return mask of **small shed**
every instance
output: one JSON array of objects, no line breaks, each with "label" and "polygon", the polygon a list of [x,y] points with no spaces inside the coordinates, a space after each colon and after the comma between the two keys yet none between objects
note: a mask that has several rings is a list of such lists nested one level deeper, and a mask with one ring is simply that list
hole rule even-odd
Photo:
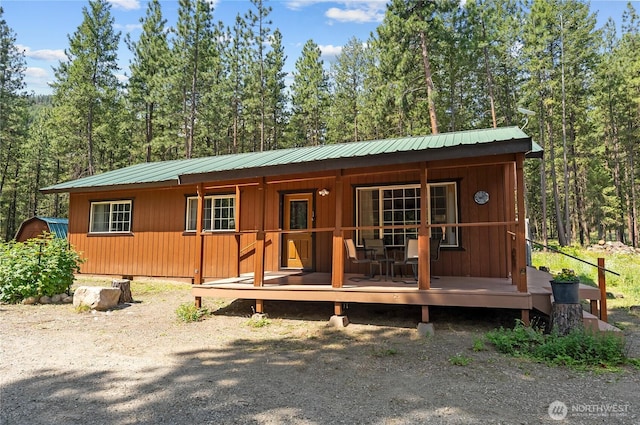
[{"label": "small shed", "polygon": [[52,233],[56,238],[66,239],[68,231],[68,218],[38,217],[36,216],[26,220],[21,224],[19,229],[16,234],[15,239],[18,242],[23,242],[29,239],[39,237],[45,232]]}]

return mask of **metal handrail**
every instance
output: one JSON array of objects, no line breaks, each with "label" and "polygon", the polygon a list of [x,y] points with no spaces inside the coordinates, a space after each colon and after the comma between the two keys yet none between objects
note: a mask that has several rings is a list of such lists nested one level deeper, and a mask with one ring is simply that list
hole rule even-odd
[{"label": "metal handrail", "polygon": [[613,274],[620,277],[620,274],[608,269],[589,262],[572,255],[563,252],[554,248],[532,240],[525,237],[526,241],[527,241],[537,245],[551,250],[557,253],[567,256],[571,258],[579,261],[602,270]]}]

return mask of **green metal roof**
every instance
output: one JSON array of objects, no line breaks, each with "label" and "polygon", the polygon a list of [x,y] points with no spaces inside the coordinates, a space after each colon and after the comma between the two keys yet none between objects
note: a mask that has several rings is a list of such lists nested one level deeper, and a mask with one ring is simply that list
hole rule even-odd
[{"label": "green metal roof", "polygon": [[476,130],[420,136],[285,149],[261,152],[244,153],[191,159],[139,164],[124,168],[51,186],[41,189],[45,193],[124,188],[131,186],[164,186],[205,181],[217,181],[237,178],[292,174],[299,172],[321,171],[369,166],[387,165],[421,161],[458,158],[505,153],[527,152],[539,152],[529,136],[517,127]]}]

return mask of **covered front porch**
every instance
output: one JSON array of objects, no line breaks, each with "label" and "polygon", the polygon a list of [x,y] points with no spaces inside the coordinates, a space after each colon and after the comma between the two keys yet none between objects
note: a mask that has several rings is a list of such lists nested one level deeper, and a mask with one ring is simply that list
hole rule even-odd
[{"label": "covered front porch", "polygon": [[[281,271],[265,272],[262,286],[256,286],[253,273],[242,274],[242,276],[210,281],[200,285],[193,285],[192,292],[195,297],[210,297],[234,299],[249,299],[256,300],[256,311],[267,311],[269,307],[264,305],[265,301],[273,300],[290,301],[320,301],[334,303],[333,315],[343,315],[343,303],[403,304],[423,306],[421,322],[429,322],[428,306],[482,307],[491,308],[515,309],[528,312],[535,308],[545,313],[551,303],[550,278],[549,274],[529,267],[527,273],[527,292],[522,292],[512,283],[511,279],[453,276],[432,277],[429,289],[419,289],[417,282],[412,282],[410,278],[399,280],[384,280],[364,279],[361,274],[344,274],[344,284],[340,287],[332,287],[330,273],[321,273],[294,271]],[[601,298],[598,288],[581,285],[581,298],[592,301],[591,308],[597,308],[597,301]]]}]

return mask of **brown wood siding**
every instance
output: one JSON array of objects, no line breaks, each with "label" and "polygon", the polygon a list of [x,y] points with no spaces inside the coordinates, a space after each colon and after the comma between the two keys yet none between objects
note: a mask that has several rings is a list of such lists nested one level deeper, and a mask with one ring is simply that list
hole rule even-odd
[{"label": "brown wood siding", "polygon": [[[194,257],[196,237],[184,234],[186,195],[195,193],[193,188],[181,188],[171,190],[121,191],[107,192],[96,194],[71,194],[70,201],[69,241],[81,252],[86,261],[81,267],[81,272],[89,274],[135,275],[171,277],[192,277],[194,270]],[[121,200],[129,199],[133,200],[131,234],[93,235],[88,233],[89,225],[90,205],[92,201]]]},{"label": "brown wood siding", "polygon": [[[118,191],[89,194],[70,194],[69,240],[88,259],[81,267],[82,273],[95,274],[162,276],[192,278],[198,265],[195,258],[197,238],[194,233],[185,233],[186,197],[196,195],[196,186],[167,189],[149,189],[133,191]],[[459,166],[455,168],[435,168],[427,170],[429,182],[458,180],[459,219],[462,223],[506,221],[514,220],[514,168],[511,163],[482,166]],[[232,232],[206,233],[203,239],[203,275],[206,279],[230,277],[254,271],[256,234],[251,232],[259,227],[259,191],[257,185],[242,185],[239,190],[239,235]],[[459,228],[461,248],[443,248],[439,261],[432,263],[432,274],[448,276],[507,277],[510,269],[510,240],[505,226]],[[335,225],[336,179],[330,176],[326,177],[266,184],[265,209],[265,270],[274,271],[281,268],[281,210],[281,198],[284,193],[309,192],[314,194],[314,228],[331,228]],[[355,226],[355,187],[400,184],[419,183],[420,173],[414,163],[403,169],[399,166],[396,171],[372,174],[344,175],[343,180],[343,227]],[[90,201],[131,199],[133,203],[132,213],[133,221],[131,235],[88,235]],[[314,232],[314,271],[330,273],[332,265],[332,232]],[[206,184],[206,194],[234,193],[233,182],[224,182],[225,188],[216,189],[213,183]],[[490,201],[481,207],[473,201],[474,192],[481,189],[490,193]],[[345,273],[365,273],[368,267],[345,262]],[[324,198],[317,193],[320,188],[327,188],[330,193]],[[354,231],[345,231],[344,238],[354,238]]]}]

